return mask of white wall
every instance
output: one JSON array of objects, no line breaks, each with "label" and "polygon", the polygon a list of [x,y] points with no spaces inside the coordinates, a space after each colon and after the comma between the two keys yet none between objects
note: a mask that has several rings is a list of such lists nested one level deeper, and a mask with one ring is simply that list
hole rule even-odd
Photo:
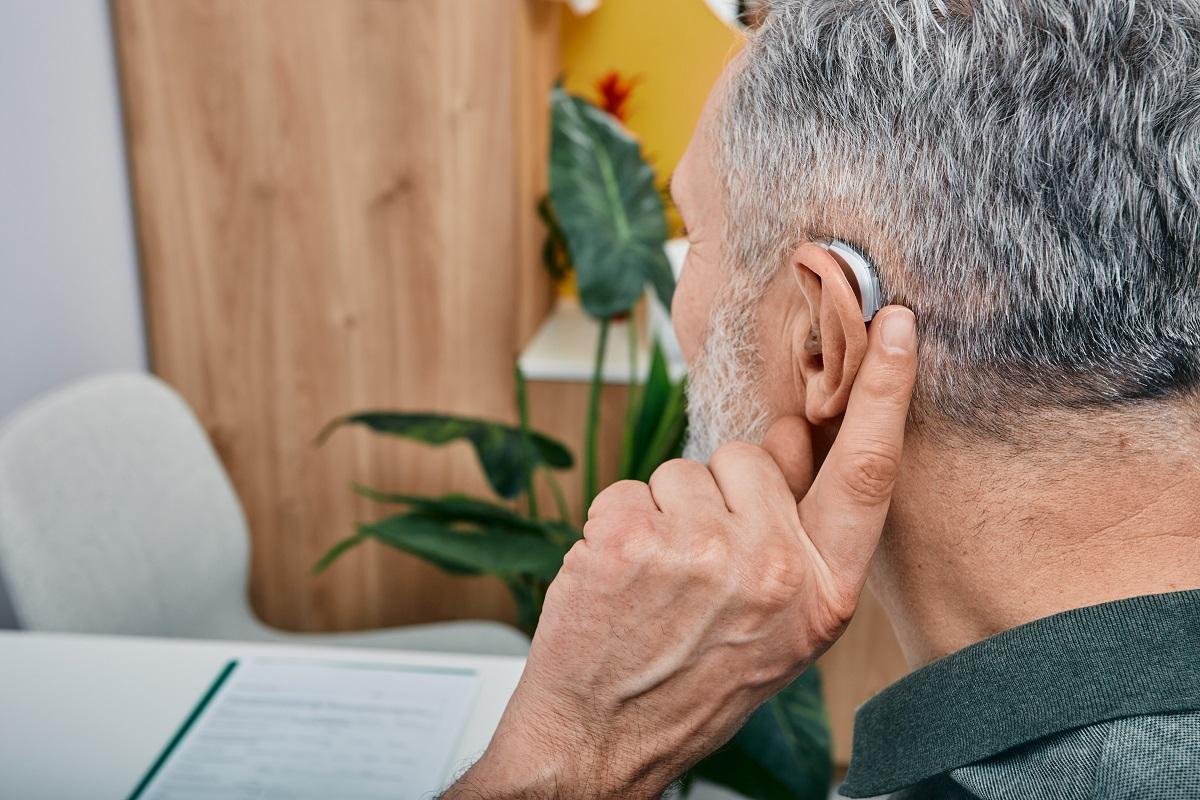
[{"label": "white wall", "polygon": [[[35,396],[85,375],[107,371],[145,369],[146,359],[130,201],[109,10],[107,0],[0,0],[0,418]],[[0,627],[6,615],[5,602],[0,596]]]},{"label": "white wall", "polygon": [[107,0],[0,0],[0,417],[36,395],[82,375],[116,369],[145,369],[145,350],[131,212],[112,39]]}]

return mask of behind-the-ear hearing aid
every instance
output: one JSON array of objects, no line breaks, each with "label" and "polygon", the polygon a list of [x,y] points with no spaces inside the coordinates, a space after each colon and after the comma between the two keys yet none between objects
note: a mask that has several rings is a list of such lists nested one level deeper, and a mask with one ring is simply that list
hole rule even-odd
[{"label": "behind-the-ear hearing aid", "polygon": [[819,243],[829,252],[835,255],[844,266],[847,272],[847,277],[852,279],[853,286],[860,300],[864,322],[869,322],[883,305],[882,293],[876,268],[869,258],[847,242],[841,240],[831,239]]}]

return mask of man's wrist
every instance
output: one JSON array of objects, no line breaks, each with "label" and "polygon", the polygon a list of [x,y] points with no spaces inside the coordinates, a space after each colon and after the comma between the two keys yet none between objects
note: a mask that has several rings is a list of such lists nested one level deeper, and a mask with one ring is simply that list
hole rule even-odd
[{"label": "man's wrist", "polygon": [[599,799],[592,790],[595,773],[591,749],[576,742],[568,743],[574,733],[559,720],[534,720],[528,718],[517,724],[515,720],[505,720],[484,754],[454,785],[442,800],[558,800],[562,798]]},{"label": "man's wrist", "polygon": [[609,748],[599,748],[583,741],[578,731],[557,727],[549,729],[560,735],[527,736],[501,730],[482,757],[442,796],[441,800],[626,800],[658,797],[675,776],[664,776],[661,787],[640,768]]},{"label": "man's wrist", "polygon": [[[440,800],[532,800],[555,800],[559,795],[557,781],[552,775],[540,774],[538,770],[496,756],[493,748],[489,747],[488,751],[441,796]],[[530,767],[535,762],[529,758]]]}]

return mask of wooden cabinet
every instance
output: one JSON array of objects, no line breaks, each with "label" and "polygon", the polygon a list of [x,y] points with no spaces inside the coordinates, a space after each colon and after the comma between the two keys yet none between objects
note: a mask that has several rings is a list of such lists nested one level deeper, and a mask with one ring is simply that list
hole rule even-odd
[{"label": "wooden cabinet", "polygon": [[514,419],[512,361],[545,312],[553,294],[538,259],[543,232],[534,212],[545,170],[547,96],[557,71],[558,6],[538,0],[116,0],[113,6],[135,197],[144,293],[153,369],[184,394],[208,429],[245,507],[253,538],[251,597],[267,623],[296,630],[343,629],[461,617],[509,617],[512,607],[499,583],[463,584],[416,560],[370,545],[316,579],[310,569],[324,549],[380,510],[350,496],[349,481],[424,492],[487,490],[465,443],[439,452],[346,430],[317,450],[313,436],[331,417],[362,408],[434,409]]}]

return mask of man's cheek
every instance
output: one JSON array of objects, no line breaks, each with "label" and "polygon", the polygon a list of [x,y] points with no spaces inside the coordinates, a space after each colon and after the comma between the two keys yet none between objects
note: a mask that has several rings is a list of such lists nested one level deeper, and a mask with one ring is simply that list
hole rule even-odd
[{"label": "man's cheek", "polygon": [[705,298],[698,270],[690,254],[684,265],[680,280],[675,293],[672,305],[672,320],[676,335],[685,359],[690,365],[700,348],[706,327],[710,302],[711,298]]}]

